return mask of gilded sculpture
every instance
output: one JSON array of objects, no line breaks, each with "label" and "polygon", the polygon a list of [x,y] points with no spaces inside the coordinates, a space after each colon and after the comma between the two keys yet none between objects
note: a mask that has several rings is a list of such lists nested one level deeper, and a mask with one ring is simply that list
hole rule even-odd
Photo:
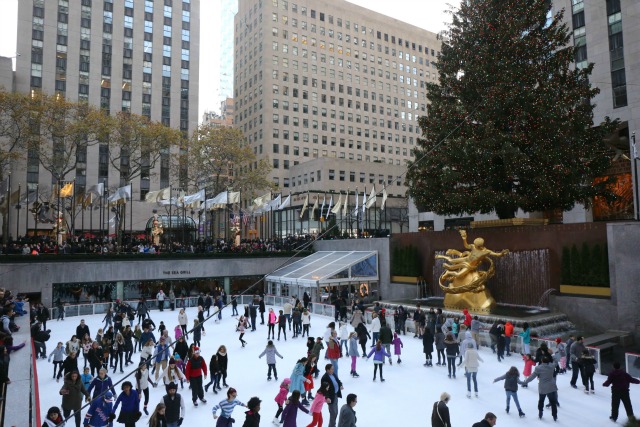
[{"label": "gilded sculpture", "polygon": [[[476,238],[471,245],[467,241],[467,235],[465,230],[459,230],[466,251],[462,252],[454,249],[447,250],[445,255],[436,255],[436,259],[445,259],[443,266],[445,270],[439,278],[439,284],[445,295],[444,306],[448,308],[457,309],[467,308],[471,311],[490,312],[495,308],[496,302],[486,287],[486,281],[495,275],[495,267],[492,257],[501,257],[510,252],[506,249],[499,252],[492,251],[484,246],[484,239]],[[486,263],[486,269],[480,268]]]},{"label": "gilded sculpture", "polygon": [[152,236],[153,245],[157,246],[160,244],[160,240],[161,236],[163,233],[163,226],[162,222],[158,219],[158,216],[154,214],[154,218],[151,232]]}]

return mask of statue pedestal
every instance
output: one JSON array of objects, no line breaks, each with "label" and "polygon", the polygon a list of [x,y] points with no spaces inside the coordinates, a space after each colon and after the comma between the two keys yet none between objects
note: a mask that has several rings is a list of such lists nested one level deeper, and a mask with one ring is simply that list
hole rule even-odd
[{"label": "statue pedestal", "polygon": [[483,291],[475,293],[476,292],[467,292],[459,294],[455,294],[445,293],[444,304],[445,308],[461,310],[466,308],[471,312],[491,313],[496,308],[496,302],[488,289],[484,289]]}]

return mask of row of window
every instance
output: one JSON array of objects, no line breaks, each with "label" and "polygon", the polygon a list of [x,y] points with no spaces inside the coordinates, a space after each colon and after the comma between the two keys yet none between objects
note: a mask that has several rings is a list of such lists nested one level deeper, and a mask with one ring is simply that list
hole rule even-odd
[{"label": "row of window", "polygon": [[[387,175],[385,181],[385,177],[382,173],[377,175],[369,173],[367,178],[367,173],[361,172],[359,174],[358,181],[356,181],[357,172],[353,171],[349,171],[339,170],[337,180],[343,182],[347,182],[347,173],[349,174],[348,182],[355,183],[386,185],[391,186],[394,182],[398,186],[402,186],[402,181],[401,177],[395,177],[392,175]],[[316,182],[322,182],[322,170],[318,170],[308,173],[302,174],[292,178],[283,178],[283,187],[287,188],[305,185]],[[328,181],[336,181],[336,172],[333,168],[328,171]],[[279,179],[275,178],[276,184],[279,184]]]}]

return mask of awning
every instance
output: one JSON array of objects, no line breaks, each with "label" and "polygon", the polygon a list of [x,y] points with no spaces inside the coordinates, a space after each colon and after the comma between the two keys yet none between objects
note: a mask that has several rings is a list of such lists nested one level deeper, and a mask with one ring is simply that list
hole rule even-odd
[{"label": "awning", "polygon": [[365,281],[375,281],[379,280],[378,271],[378,251],[321,251],[308,256],[287,266],[277,270],[267,276],[265,281],[299,286],[310,287],[341,284],[358,283]]}]

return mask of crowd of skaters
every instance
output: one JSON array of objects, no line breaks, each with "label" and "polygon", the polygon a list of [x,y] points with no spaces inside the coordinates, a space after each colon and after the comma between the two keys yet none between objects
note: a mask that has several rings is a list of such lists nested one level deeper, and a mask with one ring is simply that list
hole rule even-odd
[{"label": "crowd of skaters", "polygon": [[[50,425],[72,416],[80,427],[82,401],[91,403],[85,415],[85,425],[100,427],[111,425],[114,419],[126,426],[135,426],[143,411],[149,416],[149,425],[180,425],[186,410],[185,400],[178,391],[187,383],[191,389],[193,406],[206,402],[205,394],[212,385],[215,394],[227,387],[226,398],[213,408],[217,426],[231,426],[233,406],[244,406],[248,408],[245,425],[259,425],[260,398],[254,397],[245,404],[237,399],[237,391],[226,384],[226,348],[222,345],[207,365],[196,342],[187,345],[188,331],[194,341],[198,332],[204,335],[204,306],[198,307],[194,327],[190,329],[184,309],[179,310],[173,339],[162,322],[157,329],[147,310],[134,326],[131,344],[126,336],[137,315],[125,303],[115,302],[109,327],[106,316],[92,340],[89,326],[82,319],[70,341],[58,343],[48,355],[44,337],[38,354],[49,358],[53,365],[53,377],[58,381],[63,378],[61,411],[56,407],[51,408],[43,425]],[[330,414],[329,427],[355,426],[355,408],[357,396],[349,394],[338,419],[338,399],[342,397],[343,387],[338,373],[340,357],[351,357],[351,376],[358,377],[356,366],[359,357],[374,357],[373,381],[378,373],[382,382],[382,364],[392,363],[391,346],[397,363],[401,362],[402,343],[400,335],[406,335],[401,308],[394,312],[394,332],[385,321],[385,309],[378,304],[374,305],[372,322],[367,326],[363,313],[364,307],[354,304],[349,328],[346,322],[330,322],[323,337],[309,337],[303,322],[310,320],[307,296],[301,301],[292,298],[277,315],[265,309],[263,300],[257,296],[245,309],[245,315],[240,316],[234,303],[232,315],[238,316],[238,324],[256,330],[256,324],[282,324],[283,339],[288,331],[295,337],[307,335],[306,356],[298,360],[290,377],[283,380],[275,400],[280,407],[273,424],[294,427],[298,409],[312,414],[311,426],[322,424],[322,406],[327,405]],[[540,418],[547,398],[553,418],[557,418],[558,399],[556,377],[568,370],[572,371],[571,385],[575,386],[580,375],[586,393],[592,393],[595,361],[585,349],[582,337],[565,341],[557,340],[554,350],[543,345],[534,353],[523,354],[523,381],[515,365],[494,381],[504,381],[508,414],[513,399],[520,416],[524,415],[517,398],[517,385],[524,387],[537,377],[540,398],[538,406]],[[455,379],[455,367],[464,364],[469,399],[473,381],[476,397],[478,392],[476,378],[480,360],[477,342],[474,338],[474,319],[466,312],[459,318],[445,318],[439,310],[429,310],[424,316],[424,324],[419,318],[414,336],[422,340],[426,359],[425,366],[433,367],[431,353],[444,334],[444,354],[436,365],[447,366]],[[612,385],[612,421],[617,420],[619,403],[623,403],[629,417],[634,417],[629,395],[629,383],[640,383],[615,364],[604,386]],[[504,345],[507,323],[497,322],[491,327],[492,349],[499,361],[504,357],[500,351],[510,353],[510,346]],[[278,378],[275,359],[279,354],[273,342],[274,330],[267,327],[269,341],[260,356],[267,356],[267,379]],[[45,325],[48,319],[46,307],[34,303],[31,310],[32,334],[50,334]],[[108,374],[112,370],[115,375],[119,363],[122,372],[123,361],[136,367],[135,382],[123,381],[118,391]],[[432,426],[449,426],[446,392],[442,395],[432,412]],[[167,393],[155,408],[149,406],[149,387],[157,387],[161,379]],[[488,412],[479,426],[496,424],[496,416]],[[7,312],[5,307],[2,324],[5,341],[12,338],[5,331],[4,323]],[[82,371],[77,368],[80,351],[85,359]],[[325,372],[318,385],[313,384],[321,368]],[[131,354],[140,352],[141,362],[133,362]],[[531,333],[526,324],[521,336],[523,340]],[[316,366],[323,356],[329,362],[320,367]],[[208,373],[212,381],[203,385]]]}]

